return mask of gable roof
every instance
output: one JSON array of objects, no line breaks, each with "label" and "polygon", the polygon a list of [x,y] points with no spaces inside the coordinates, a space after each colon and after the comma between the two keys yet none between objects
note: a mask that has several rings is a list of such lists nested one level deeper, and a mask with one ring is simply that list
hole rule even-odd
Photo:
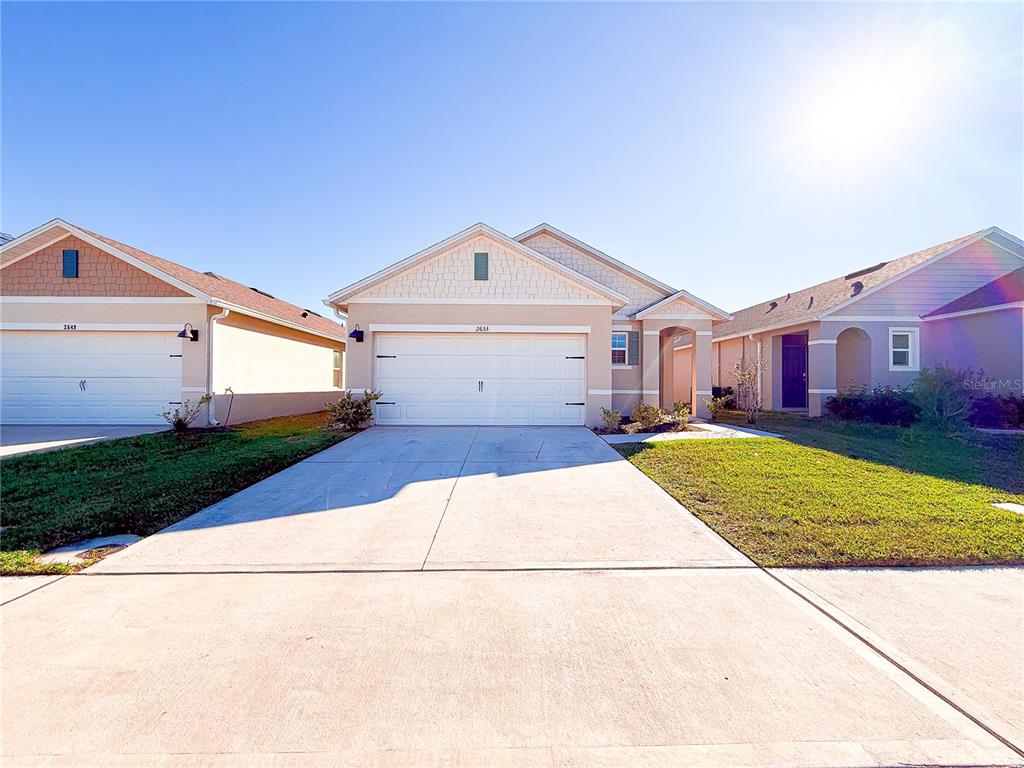
[{"label": "gable roof", "polygon": [[353,296],[397,274],[444,252],[464,241],[482,235],[487,236],[519,254],[561,275],[571,281],[605,297],[618,306],[623,306],[629,301],[628,297],[556,261],[483,223],[479,222],[445,239],[329,295],[324,303],[330,305],[344,305]]},{"label": "gable roof", "polygon": [[642,319],[662,308],[671,304],[677,300],[681,300],[703,310],[719,320],[730,320],[733,316],[684,290],[680,289],[672,294],[649,305],[634,313],[631,317],[638,320]]},{"label": "gable roof", "polygon": [[1024,302],[1024,267],[1022,267],[956,299],[937,309],[922,316],[928,318],[1008,305],[1018,304]]},{"label": "gable roof", "polygon": [[989,235],[1005,238],[1017,245],[1020,241],[996,227],[991,227],[892,260],[854,271],[846,275],[734,312],[733,319],[714,327],[714,338],[718,340],[817,320],[898,280],[912,272],[958,251],[968,245]]},{"label": "gable roof", "polygon": [[541,223],[515,237],[516,241],[523,242],[531,237],[541,234],[547,234],[556,238],[577,249],[586,253],[601,262],[628,275],[637,280],[657,290],[671,294],[677,292],[674,288],[632,267],[546,223]]},{"label": "gable roof", "polygon": [[347,337],[344,327],[315,313],[216,274],[200,272],[167,260],[60,219],[55,219],[0,246],[0,269],[28,256],[56,240],[72,235],[133,265],[207,302],[275,323],[284,325],[342,341]]}]

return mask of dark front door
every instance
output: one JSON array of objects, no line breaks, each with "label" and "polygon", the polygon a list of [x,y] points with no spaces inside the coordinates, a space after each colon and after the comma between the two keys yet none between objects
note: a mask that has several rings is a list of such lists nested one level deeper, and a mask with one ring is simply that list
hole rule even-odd
[{"label": "dark front door", "polygon": [[782,340],[782,408],[807,408],[807,335],[783,335]]}]

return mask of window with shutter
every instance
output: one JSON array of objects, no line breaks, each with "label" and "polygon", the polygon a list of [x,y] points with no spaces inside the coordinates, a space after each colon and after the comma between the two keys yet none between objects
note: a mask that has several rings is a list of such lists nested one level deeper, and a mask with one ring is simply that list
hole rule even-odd
[{"label": "window with shutter", "polygon": [[628,334],[628,365],[639,365],[640,361],[640,333],[637,331],[630,331]]},{"label": "window with shutter", "polygon": [[489,254],[485,252],[474,254],[474,279],[480,281],[484,281],[489,279],[488,269],[489,265]]}]

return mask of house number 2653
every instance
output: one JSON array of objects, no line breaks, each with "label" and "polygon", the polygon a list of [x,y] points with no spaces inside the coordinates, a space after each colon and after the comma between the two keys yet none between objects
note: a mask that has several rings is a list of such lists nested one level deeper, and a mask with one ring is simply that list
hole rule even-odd
[{"label": "house number 2653", "polygon": [[486,332],[490,331],[489,326],[484,325],[482,326],[478,325],[477,327],[476,325],[476,332]]}]

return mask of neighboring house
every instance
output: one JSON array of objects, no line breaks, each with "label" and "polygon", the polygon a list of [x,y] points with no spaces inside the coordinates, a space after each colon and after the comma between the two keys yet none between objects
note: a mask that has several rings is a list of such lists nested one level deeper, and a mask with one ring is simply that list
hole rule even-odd
[{"label": "neighboring house", "polygon": [[[729,371],[742,357],[752,361],[760,354],[769,365],[761,380],[762,400],[766,408],[804,410],[813,416],[820,415],[827,397],[855,385],[909,385],[923,367],[967,367],[984,371],[993,392],[1021,394],[1024,366],[1024,246],[1020,239],[994,227],[852,273],[736,312],[731,320],[713,328],[713,384],[731,386]],[[693,337],[682,335],[677,346],[677,371],[684,376]]]},{"label": "neighboring house", "polygon": [[[669,408],[674,400],[696,401],[699,413],[711,387],[711,328],[730,316],[690,294],[660,282],[544,223],[514,238],[480,223],[330,295],[325,303],[348,315],[347,379],[350,390],[377,389],[384,393],[375,407],[377,424],[600,424],[602,407],[622,409],[626,415],[639,400]],[[673,340],[682,331],[697,332],[697,344],[691,379],[675,387]]]},{"label": "neighboring house", "polygon": [[163,424],[160,413],[211,392],[217,395],[197,424],[222,424],[230,415],[230,423],[321,410],[326,400],[338,397],[343,385],[344,327],[321,316],[215,274],[196,271],[58,219],[0,245],[0,422],[7,424]]}]

